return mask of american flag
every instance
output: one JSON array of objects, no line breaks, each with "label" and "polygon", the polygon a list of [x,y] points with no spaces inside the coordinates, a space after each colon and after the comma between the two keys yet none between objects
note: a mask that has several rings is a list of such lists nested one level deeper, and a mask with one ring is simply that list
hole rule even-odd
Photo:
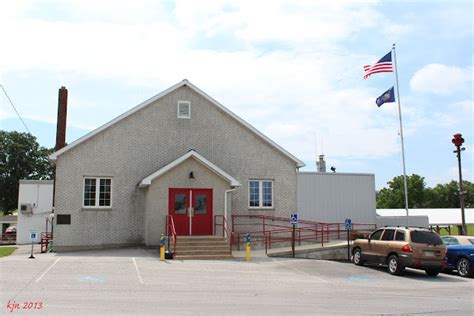
[{"label": "american flag", "polygon": [[378,73],[387,72],[393,72],[392,60],[391,55],[391,51],[383,57],[376,63],[372,65],[368,65],[364,66],[365,76],[364,74],[364,79],[368,78],[370,75]]}]

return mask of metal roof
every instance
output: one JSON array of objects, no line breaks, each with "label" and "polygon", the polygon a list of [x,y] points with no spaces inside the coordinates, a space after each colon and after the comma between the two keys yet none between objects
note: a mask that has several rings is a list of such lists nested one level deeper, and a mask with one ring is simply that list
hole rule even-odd
[{"label": "metal roof", "polygon": [[[428,216],[430,225],[460,225],[462,221],[461,220],[461,210],[458,208],[450,208],[446,209],[409,209],[409,216],[421,216],[423,215]],[[377,209],[376,211],[377,215],[382,216],[406,216],[406,209]],[[470,208],[465,209],[465,221],[470,224],[474,224],[474,209]]]}]

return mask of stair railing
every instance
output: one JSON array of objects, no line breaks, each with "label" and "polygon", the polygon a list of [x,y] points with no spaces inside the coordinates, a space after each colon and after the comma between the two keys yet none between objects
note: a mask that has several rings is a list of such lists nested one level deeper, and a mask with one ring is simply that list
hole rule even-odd
[{"label": "stair railing", "polygon": [[[171,215],[167,215],[166,218],[166,234],[168,238],[168,241],[171,241],[173,245],[172,250],[172,252],[170,248],[169,251],[171,251],[175,256],[176,252],[176,242],[177,238],[175,226],[173,218]],[[168,245],[168,249],[170,247],[169,243]]]},{"label": "stair railing", "polygon": [[[222,236],[226,238],[229,244],[230,254],[232,255],[233,242],[234,236],[233,232],[230,228],[229,224],[226,218],[222,215],[215,215],[214,218],[214,235],[217,235],[217,232],[216,227],[218,227],[222,226]],[[218,222],[217,218],[222,219],[221,222]]]}]

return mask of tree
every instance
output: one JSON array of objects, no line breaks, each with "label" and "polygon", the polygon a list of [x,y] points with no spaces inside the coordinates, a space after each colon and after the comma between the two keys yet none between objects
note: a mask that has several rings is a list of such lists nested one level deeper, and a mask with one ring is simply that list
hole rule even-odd
[{"label": "tree", "polygon": [[[459,193],[459,187],[458,182],[454,180],[446,184],[439,184],[432,188],[428,188],[426,194],[428,197],[426,200],[427,207],[432,208],[460,208]],[[473,206],[474,190],[474,184],[468,181],[463,180],[464,189],[465,193],[464,198],[466,208],[469,208]]]},{"label": "tree", "polygon": [[[388,188],[381,189],[377,194],[377,208],[405,208],[405,204],[404,181],[403,176],[397,176],[388,182]],[[409,208],[421,208],[425,206],[425,185],[424,178],[416,174],[412,174],[411,176],[407,176],[408,204]]]},{"label": "tree", "polygon": [[49,149],[39,146],[34,136],[28,133],[8,132],[0,130],[0,210],[7,214],[17,208],[19,183],[19,179],[52,179],[54,175],[54,168],[48,159],[48,155],[52,153],[54,149]]},{"label": "tree", "polygon": [[[409,208],[459,208],[459,189],[458,182],[454,180],[446,184],[439,184],[432,188],[425,187],[424,177],[414,174],[407,177]],[[381,189],[377,194],[377,208],[405,208],[404,191],[403,176],[397,176],[388,182],[388,188]],[[463,180],[465,195],[464,199],[466,208],[471,208],[474,204],[474,183]]]}]

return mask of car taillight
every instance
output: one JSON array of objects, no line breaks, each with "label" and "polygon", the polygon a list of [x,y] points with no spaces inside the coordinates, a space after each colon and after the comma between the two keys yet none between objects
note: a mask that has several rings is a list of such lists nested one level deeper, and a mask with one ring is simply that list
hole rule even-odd
[{"label": "car taillight", "polygon": [[412,251],[412,249],[410,245],[411,244],[407,244],[402,247],[402,251],[405,252],[411,253]]}]

